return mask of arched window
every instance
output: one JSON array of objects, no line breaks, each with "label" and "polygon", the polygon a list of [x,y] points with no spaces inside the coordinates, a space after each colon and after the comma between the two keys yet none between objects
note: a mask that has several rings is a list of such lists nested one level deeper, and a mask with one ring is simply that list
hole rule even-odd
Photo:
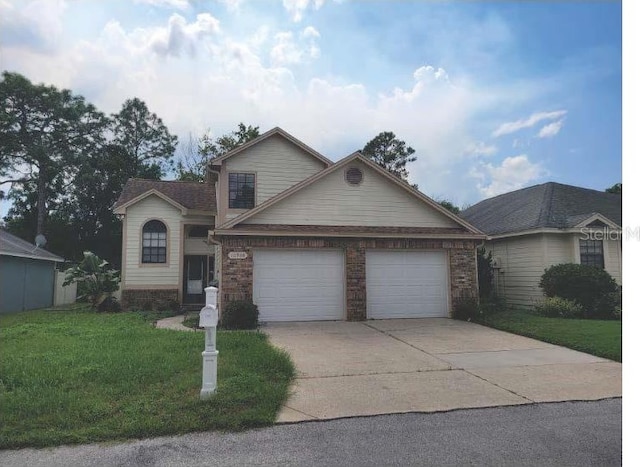
[{"label": "arched window", "polygon": [[146,222],[143,228],[142,263],[166,263],[167,239],[167,228],[163,222],[156,220]]}]

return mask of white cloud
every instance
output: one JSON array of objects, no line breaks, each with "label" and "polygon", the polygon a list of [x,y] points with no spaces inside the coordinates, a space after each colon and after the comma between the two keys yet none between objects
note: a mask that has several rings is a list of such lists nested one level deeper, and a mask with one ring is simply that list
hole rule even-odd
[{"label": "white cloud", "polygon": [[507,122],[500,125],[492,134],[493,137],[497,137],[513,133],[525,128],[529,128],[534,126],[540,122],[546,120],[554,120],[565,116],[567,112],[566,110],[560,110],[556,111],[535,113],[526,119],[523,119],[512,122]]},{"label": "white cloud", "polygon": [[315,40],[320,34],[312,27],[306,27],[297,40],[291,31],[275,33],[275,44],[271,50],[270,55],[271,63],[276,66],[280,66],[293,64],[297,64],[318,58],[320,54],[320,50]]},{"label": "white cloud", "polygon": [[313,9],[317,10],[324,4],[324,0],[282,0],[282,4],[291,17],[294,22],[299,22],[302,20],[303,14],[309,7],[313,7]]},{"label": "white cloud", "polygon": [[184,17],[178,14],[173,14],[169,19],[167,28],[157,28],[141,35],[149,37],[149,47],[156,53],[163,56],[170,55],[177,56],[186,51],[192,55],[195,53],[196,47],[202,38],[210,36],[214,36],[220,33],[220,28],[219,21],[208,13],[197,14],[197,19],[192,23],[188,23]]},{"label": "white cloud", "polygon": [[217,0],[225,6],[227,10],[232,12],[236,12],[240,10],[240,7],[244,0]]},{"label": "white cloud", "polygon": [[37,0],[29,2],[18,2],[0,1],[0,21],[2,37],[2,48],[9,46],[25,47],[30,49],[49,53],[56,49],[64,29],[62,22],[63,15],[68,5],[64,0]]},{"label": "white cloud", "polygon": [[519,189],[536,180],[543,176],[547,173],[541,164],[531,162],[526,154],[519,155],[505,158],[500,165],[496,166],[492,164],[488,163],[481,164],[475,167],[470,171],[470,175],[479,180],[477,187],[482,194],[487,197],[492,197],[500,194]]},{"label": "white cloud", "polygon": [[498,148],[493,145],[488,145],[483,142],[473,142],[466,146],[464,153],[473,156],[489,156],[493,155],[497,152]]},{"label": "white cloud", "polygon": [[554,136],[558,134],[563,125],[564,121],[562,120],[558,120],[542,127],[539,132],[538,135],[539,138],[549,138]]},{"label": "white cloud", "polygon": [[134,3],[138,3],[147,4],[158,7],[173,8],[183,10],[189,7],[189,0],[134,0]]}]

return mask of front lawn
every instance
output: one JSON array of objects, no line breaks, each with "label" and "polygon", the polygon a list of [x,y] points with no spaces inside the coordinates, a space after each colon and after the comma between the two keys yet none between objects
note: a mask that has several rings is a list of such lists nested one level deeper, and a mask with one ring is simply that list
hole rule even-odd
[{"label": "front lawn", "polygon": [[544,317],[521,311],[506,311],[483,317],[481,323],[502,330],[563,346],[601,357],[622,362],[622,321],[574,319],[554,318]]},{"label": "front lawn", "polygon": [[150,323],[149,316],[141,313],[98,314],[81,307],[65,310],[45,310],[0,316],[0,448],[35,447],[131,438],[141,438],[215,429],[236,430],[272,424],[281,406],[286,400],[294,372],[293,364],[286,354],[270,346],[265,335],[254,332],[218,332],[218,392],[211,400],[199,401],[204,334],[156,329]]}]

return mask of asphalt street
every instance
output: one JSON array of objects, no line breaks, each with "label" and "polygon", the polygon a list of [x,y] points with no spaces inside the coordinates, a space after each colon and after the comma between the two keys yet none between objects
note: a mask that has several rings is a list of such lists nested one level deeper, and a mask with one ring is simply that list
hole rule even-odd
[{"label": "asphalt street", "polygon": [[425,414],[417,413],[375,416],[281,425],[239,433],[209,432],[128,442],[72,446],[35,450],[0,451],[0,466],[228,466],[261,465],[348,466],[419,465],[563,466],[621,466],[622,434],[622,399],[608,399],[594,402],[567,402],[466,410]]}]

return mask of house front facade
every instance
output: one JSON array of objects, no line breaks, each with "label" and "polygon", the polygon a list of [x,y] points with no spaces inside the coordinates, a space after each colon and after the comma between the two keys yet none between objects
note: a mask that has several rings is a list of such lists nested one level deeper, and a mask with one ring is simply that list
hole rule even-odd
[{"label": "house front facade", "polygon": [[463,211],[460,215],[487,234],[486,250],[492,253],[494,264],[494,285],[497,293],[506,299],[507,304],[513,307],[531,309],[544,298],[539,283],[544,270],[553,265],[565,263],[584,264],[604,269],[614,278],[618,285],[622,286],[622,196],[553,182],[548,182],[501,195],[483,201]]},{"label": "house front facade", "polygon": [[[125,246],[123,250],[123,299],[131,304],[157,294],[170,295],[184,304],[211,279],[219,285],[219,302],[222,312],[232,300],[248,300],[257,304],[262,321],[342,320],[449,316],[456,298],[477,296],[476,246],[486,238],[482,232],[358,153],[350,155],[335,163],[279,128],[275,128],[232,151],[211,161],[206,184],[193,184],[193,190],[211,190],[200,198],[204,205],[192,205],[187,197],[179,202],[176,195],[155,189],[155,185],[185,182],[130,181],[126,186],[147,183],[150,189],[126,187],[115,211],[124,216]],[[189,227],[210,225],[206,238],[198,237],[203,259],[199,267],[189,263]]]}]

